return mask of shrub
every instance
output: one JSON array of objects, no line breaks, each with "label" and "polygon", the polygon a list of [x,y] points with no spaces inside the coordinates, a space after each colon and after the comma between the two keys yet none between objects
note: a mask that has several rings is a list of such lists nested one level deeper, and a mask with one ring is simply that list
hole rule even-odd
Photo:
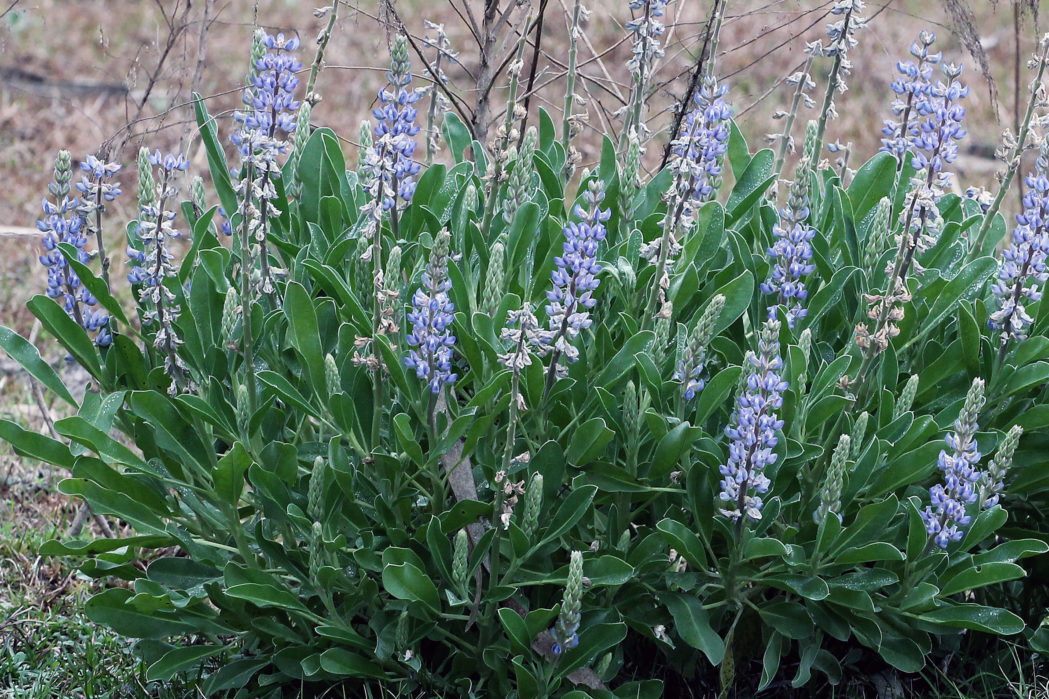
[{"label": "shrub", "polygon": [[[282,683],[376,682],[443,695],[541,696],[583,687],[594,696],[655,696],[687,686],[751,691],[779,683],[832,682],[877,656],[902,672],[918,672],[936,651],[964,641],[963,632],[1018,635],[1026,624],[1001,591],[1026,573],[1016,561],[1049,550],[1040,516],[1007,528],[1007,505],[1043,500],[1049,307],[1039,300],[1046,273],[1049,145],[1029,178],[1025,209],[1000,260],[993,253],[1008,229],[997,207],[948,192],[964,111],[959,67],[941,63],[924,34],[897,84],[900,123],[886,125],[886,148],[853,172],[820,161],[827,115],[842,84],[862,2],[836,4],[831,83],[780,210],[773,205],[782,160],[769,148],[753,152],[731,120],[730,92],[708,71],[672,145],[670,165],[645,183],[638,180],[643,102],[633,101],[633,129],[618,146],[606,137],[599,165],[569,185],[573,151],[544,110],[517,150],[516,75],[504,127],[486,150],[450,112],[441,131],[454,162],[421,168],[413,157],[419,127],[406,44],[401,38],[357,169],[348,169],[336,134],[297,118],[295,41],[262,34],[244,111],[236,115],[238,164],[232,176],[214,121],[197,98],[196,114],[227,231],[197,185],[179,217],[174,206],[183,157],[142,154],[139,218],[127,227],[138,323],[113,299],[111,281],[93,272],[82,233],[93,219],[69,197],[69,155],[61,155],[46,212],[49,292],[28,302],[43,326],[91,376],[91,389],[79,404],[29,342],[6,330],[0,344],[75,413],[54,425],[67,444],[2,422],[3,434],[21,453],[71,469],[61,488],[133,526],[131,538],[48,542],[42,553],[78,556],[87,575],[123,581],[88,602],[89,617],[135,639],[152,678],[166,678],[212,657],[217,665],[202,690],[279,695]],[[169,245],[181,220],[193,243],[177,264]],[[83,191],[98,193],[115,166],[98,163]],[[645,51],[636,60],[635,89],[644,92]]]}]

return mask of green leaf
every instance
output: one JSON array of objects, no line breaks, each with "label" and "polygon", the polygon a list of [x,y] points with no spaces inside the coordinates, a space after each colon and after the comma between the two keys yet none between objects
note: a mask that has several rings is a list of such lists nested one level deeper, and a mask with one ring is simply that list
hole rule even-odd
[{"label": "green leaf", "polygon": [[674,519],[666,518],[657,523],[656,527],[665,541],[681,555],[682,555],[693,569],[705,569],[708,564],[707,557],[700,539],[690,528]]},{"label": "green leaf", "polygon": [[904,554],[894,546],[885,542],[874,542],[862,546],[850,548],[836,557],[835,564],[853,564],[882,561],[901,561],[905,559]]},{"label": "green leaf", "polygon": [[214,656],[226,650],[227,646],[217,645],[192,645],[192,646],[176,648],[167,652],[160,658],[149,666],[146,673],[146,679],[150,681],[165,681],[169,680],[178,673],[198,667],[203,659]]},{"label": "green leaf", "polygon": [[604,555],[584,560],[584,575],[590,582],[591,587],[614,586],[622,585],[632,578],[635,571],[634,567],[620,558],[610,555]]},{"label": "green leaf", "polygon": [[42,326],[50,332],[69,352],[96,380],[100,380],[101,372],[97,349],[85,330],[67,314],[65,310],[53,300],[43,295],[36,295],[26,303],[27,307],[41,322]]},{"label": "green leaf", "polygon": [[212,476],[216,493],[224,502],[236,504],[244,487],[245,473],[254,460],[238,440],[233,446],[219,461]]},{"label": "green leaf", "polygon": [[446,142],[449,146],[451,152],[456,163],[463,162],[466,148],[469,147],[472,139],[468,128],[455,112],[447,112],[442,121],[442,131]]},{"label": "green leaf", "polygon": [[287,610],[308,611],[297,596],[285,588],[280,588],[271,584],[246,582],[226,587],[226,594],[232,597],[250,602],[260,607],[273,607]]},{"label": "green leaf", "polygon": [[0,419],[0,440],[10,443],[18,454],[39,460],[45,463],[72,470],[74,462],[74,456],[66,445],[37,432],[24,429],[20,426],[8,420]]},{"label": "green leaf", "polygon": [[703,435],[703,431],[683,421],[677,425],[661,438],[654,452],[648,477],[652,482],[658,482],[676,466],[681,458],[691,450],[693,443]]},{"label": "green leaf", "polygon": [[510,639],[512,651],[516,653],[528,654],[530,652],[531,640],[524,619],[515,611],[507,607],[498,608],[498,615],[505,631]]},{"label": "green leaf", "polygon": [[811,635],[814,627],[812,620],[802,605],[796,602],[780,601],[762,605],[759,611],[761,618],[771,627],[788,638],[795,639],[806,638]]},{"label": "green leaf", "polygon": [[33,377],[63,400],[76,408],[77,403],[67,389],[61,379],[48,363],[44,361],[35,346],[9,328],[0,325],[0,347],[20,365]]},{"label": "green leaf", "polygon": [[971,567],[960,572],[943,581],[941,593],[945,596],[1021,578],[1025,576],[1026,572],[1024,568],[1014,563],[1006,562],[990,562],[977,567]]},{"label": "green leaf", "polygon": [[563,501],[551,521],[541,543],[545,543],[556,539],[568,531],[579,522],[589,509],[591,503],[597,492],[597,487],[592,485],[584,485],[575,488]]},{"label": "green leaf", "polygon": [[419,466],[424,466],[424,455],[411,427],[411,421],[409,416],[404,413],[399,413],[394,417],[393,422],[397,439],[401,449],[405,451],[413,462]]},{"label": "green leaf", "polygon": [[694,420],[698,424],[703,424],[718,407],[722,405],[737,385],[743,368],[735,365],[723,369],[715,374],[700,393],[698,398]]},{"label": "green leaf", "polygon": [[289,324],[289,336],[293,345],[299,352],[302,358],[304,367],[316,394],[322,397],[327,397],[324,355],[319,332],[318,318],[313,301],[304,287],[296,282],[290,282],[285,290],[284,312]]},{"label": "green leaf", "polygon": [[187,621],[173,618],[160,612],[144,613],[127,603],[133,592],[122,588],[113,588],[92,597],[85,605],[85,613],[90,620],[109,627],[121,635],[133,638],[155,639],[192,633],[198,629]]},{"label": "green leaf", "polygon": [[59,243],[59,250],[77,276],[83,286],[95,297],[99,304],[124,326],[131,326],[119,303],[113,298],[107,285],[104,281],[95,275],[91,269],[79,261],[77,249],[69,243]]},{"label": "green leaf", "polygon": [[331,648],[320,654],[320,667],[325,671],[338,676],[349,677],[367,677],[379,679],[385,679],[386,676],[381,667],[362,656],[341,648]]},{"label": "green leaf", "polygon": [[605,448],[615,435],[614,431],[608,428],[604,420],[599,417],[594,417],[575,429],[565,451],[565,458],[568,463],[580,468],[586,465],[601,455]]},{"label": "green leaf", "polygon": [[891,196],[896,177],[897,160],[892,154],[885,152],[879,152],[858,169],[847,190],[847,194],[852,207],[855,222],[862,221],[869,211],[874,208],[883,197]]},{"label": "green leaf", "polygon": [[712,627],[707,614],[698,598],[688,594],[665,594],[658,597],[674,618],[675,628],[682,639],[688,644],[704,653],[712,665],[718,665],[725,656],[725,643]]},{"label": "green leaf", "polygon": [[975,604],[960,604],[944,606],[916,617],[920,620],[953,628],[961,628],[1001,635],[1013,635],[1023,631],[1025,624],[1021,618],[1007,610]]},{"label": "green leaf", "polygon": [[727,217],[727,225],[731,225],[741,218],[761,197],[768,188],[775,182],[776,178],[772,173],[775,157],[774,153],[769,149],[763,149],[756,153],[738,179],[728,199],[726,207]]},{"label": "green leaf", "polygon": [[96,514],[110,514],[124,519],[142,533],[164,535],[166,530],[165,524],[152,509],[126,494],[104,488],[93,482],[78,478],[70,478],[62,481],[58,490],[68,495],[77,495],[82,497],[89,503]]},{"label": "green leaf", "polygon": [[905,349],[938,327],[942,320],[955,311],[961,299],[972,300],[998,267],[997,261],[991,257],[981,257],[967,264],[943,288],[938,291],[928,312],[922,315],[920,323],[916,325],[915,331],[899,350]]},{"label": "green leaf", "polygon": [[436,613],[440,613],[441,609],[440,596],[436,587],[428,575],[411,563],[385,565],[382,571],[382,583],[387,592],[398,599],[420,602]]},{"label": "green leaf", "polygon": [[204,99],[195,91],[192,96],[196,120],[208,160],[211,178],[221,203],[225,211],[231,216],[237,211],[237,198],[230,180],[229,169],[222,146],[219,141],[218,134],[217,121],[210,116],[204,104]]}]

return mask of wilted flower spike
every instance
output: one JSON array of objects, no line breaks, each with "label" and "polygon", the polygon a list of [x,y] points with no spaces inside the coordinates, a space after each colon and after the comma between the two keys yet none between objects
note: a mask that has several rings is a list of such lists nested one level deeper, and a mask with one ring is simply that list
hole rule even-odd
[{"label": "wilted flower spike", "polygon": [[499,355],[498,362],[512,371],[519,371],[532,363],[532,354],[544,354],[548,346],[552,332],[540,328],[538,321],[531,308],[530,304],[526,304],[519,310],[510,310],[506,327],[501,331],[500,339],[510,345],[510,349],[507,353]]},{"label": "wilted flower spike", "polygon": [[706,359],[707,348],[712,338],[714,326],[722,311],[726,300],[723,294],[718,294],[712,299],[690,334],[682,356],[678,357],[677,368],[672,378],[682,383],[683,397],[685,401],[691,401],[705,386],[705,381],[701,378]]},{"label": "wilted flower spike", "polygon": [[447,293],[452,287],[447,271],[450,237],[446,230],[442,230],[435,240],[429,263],[422,276],[422,287],[417,289],[412,299],[413,309],[407,314],[412,329],[405,339],[412,348],[405,359],[405,365],[415,370],[418,378],[426,380],[432,394],[438,394],[443,386],[454,382],[458,378],[451,368],[452,350],[456,339],[451,330],[455,308]]},{"label": "wilted flower spike", "polygon": [[165,206],[179,193],[173,182],[174,174],[187,168],[189,163],[182,154],[163,155],[157,151],[147,159],[151,166],[158,169],[160,178],[153,177],[156,184],[152,203],[141,207],[138,219],[137,236],[142,248],[128,247],[131,268],[127,278],[132,284],[140,285],[139,300],[142,306],[142,322],[144,326],[155,325],[154,347],[164,354],[166,372],[172,377],[171,392],[175,393],[186,380],[187,368],[176,352],[183,341],[178,337],[174,323],[180,312],[175,294],[168,288],[166,281],[178,276],[169,241],[180,236],[173,223],[177,214]]},{"label": "wilted flower spike", "polygon": [[783,421],[778,418],[776,412],[782,405],[782,393],[789,387],[780,374],[783,364],[779,354],[779,340],[780,322],[772,317],[762,326],[757,354],[749,351],[745,361],[749,367],[743,391],[725,434],[733,441],[729,447],[729,459],[719,469],[722,476],[720,499],[724,506],[719,512],[736,521],[744,515],[754,521],[760,520],[763,503],[761,496],[768,491],[770,482],[762,471],[777,460],[774,450],[779,441],[776,433],[783,428]]},{"label": "wilted flower spike", "polygon": [[951,541],[958,541],[963,537],[962,529],[970,523],[971,517],[967,512],[967,506],[979,501],[979,487],[985,476],[977,467],[981,455],[977,448],[975,437],[979,412],[985,401],[983,380],[978,378],[973,381],[958,418],[954,424],[954,432],[947,434],[945,440],[950,451],[940,450],[937,467],[944,473],[944,483],[934,485],[930,490],[931,504],[921,514],[930,538],[941,548],[946,548]]},{"label": "wilted flower spike", "polygon": [[1042,299],[1042,287],[1049,278],[1046,261],[1049,254],[1049,138],[1042,145],[1035,172],[1026,177],[1027,190],[1023,199],[1024,212],[1017,216],[1017,225],[1013,231],[1011,244],[1001,252],[1002,260],[997,279],[991,288],[998,300],[998,310],[991,314],[988,323],[991,329],[1001,332],[1001,345],[1003,352],[1010,340],[1022,340],[1026,338],[1026,330],[1034,322],[1025,305]]}]

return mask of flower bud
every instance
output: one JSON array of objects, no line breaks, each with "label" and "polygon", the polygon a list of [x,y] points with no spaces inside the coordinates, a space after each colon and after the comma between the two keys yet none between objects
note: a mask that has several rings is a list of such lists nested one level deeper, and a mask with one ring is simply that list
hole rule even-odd
[{"label": "flower bud", "polygon": [[498,241],[492,246],[482,303],[482,310],[489,315],[494,315],[498,309],[504,295],[505,271],[505,253],[502,241]]},{"label": "flower bud", "polygon": [[237,326],[240,321],[240,312],[239,301],[236,289],[231,287],[226,290],[221,319],[221,331],[223,340],[227,348],[236,349],[235,333]]},{"label": "flower bud", "polygon": [[856,459],[863,450],[863,446],[867,431],[870,414],[864,410],[855,421],[850,439],[852,446],[851,458]]},{"label": "flower bud", "polygon": [[831,463],[826,476],[821,493],[821,503],[814,515],[814,519],[818,525],[823,522],[830,513],[837,516],[840,522],[841,496],[843,485],[846,464],[850,451],[850,439],[849,435],[842,434],[839,439],[838,443],[832,455]]},{"label": "flower bud", "polygon": [[453,550],[452,573],[453,584],[458,592],[464,596],[467,584],[469,544],[466,529],[461,529],[457,532],[454,542]]},{"label": "flower bud", "polygon": [[309,516],[318,521],[323,520],[323,512],[324,486],[326,467],[326,462],[321,456],[315,458],[310,476],[307,501],[308,505],[307,509]]},{"label": "flower bud", "polygon": [[329,395],[334,395],[342,392],[340,373],[334,357],[330,353],[325,355],[325,374],[327,387]]},{"label": "flower bud", "polygon": [[892,420],[897,419],[906,413],[910,411],[918,389],[919,379],[918,375],[914,374],[909,377],[896,402],[894,407]]},{"label": "flower bud", "polygon": [[535,473],[530,482],[525,497],[525,504],[522,522],[522,529],[528,541],[533,542],[542,505],[544,480],[542,474]]},{"label": "flower bud", "polygon": [[583,586],[583,559],[581,551],[572,551],[565,591],[559,615],[552,632],[554,639],[552,651],[555,655],[560,655],[565,651],[578,645],[578,633],[581,615],[581,598]]}]

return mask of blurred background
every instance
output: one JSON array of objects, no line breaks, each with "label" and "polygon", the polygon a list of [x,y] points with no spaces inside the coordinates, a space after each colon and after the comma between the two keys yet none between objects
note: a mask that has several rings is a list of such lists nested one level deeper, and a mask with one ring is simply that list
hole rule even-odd
[{"label": "blurred background", "polygon": [[[129,194],[116,201],[113,222],[134,217],[134,158],[140,146],[189,152],[192,174],[207,174],[188,103],[193,90],[205,96],[224,143],[229,144],[232,112],[239,104],[254,26],[301,36],[300,57],[307,71],[328,16],[317,9],[322,0],[0,0],[0,306],[4,324],[25,327],[24,301],[42,287],[45,273],[36,261],[38,241],[34,228],[57,149],[70,149],[75,162],[105,145],[113,159],[126,164],[121,180]],[[969,136],[963,143],[958,186],[990,186],[997,166],[992,155],[1001,133],[1025,107],[1030,74],[1025,65],[1039,38],[1038,0],[891,0],[867,3],[868,28],[858,33],[848,91],[836,100],[839,117],[828,125],[828,140],[852,144],[849,165],[859,165],[879,147],[881,120],[887,115],[896,63],[922,28],[936,33],[946,60],[963,61],[972,90],[967,102]],[[429,60],[437,53],[425,40],[437,36],[425,21],[443,24],[460,63],[443,62],[450,88],[468,108],[476,103],[480,52],[469,22],[484,11],[480,0],[354,0],[342,3],[315,90],[323,98],[312,113],[312,126],[331,126],[343,139],[348,162],[355,162],[359,121],[370,116],[377,92],[384,84],[390,38],[402,23]],[[783,81],[805,62],[805,42],[823,38],[833,3],[819,0],[728,0],[715,71],[730,88],[728,97],[753,151],[765,145],[766,134],[783,129],[772,113],[788,108],[793,89]],[[598,158],[603,132],[619,130],[615,114],[629,93],[631,39],[624,26],[632,16],[627,0],[585,0],[590,12],[579,47],[581,132],[577,142],[584,166]],[[658,64],[648,115],[652,134],[645,166],[658,168],[674,106],[684,94],[702,44],[712,0],[677,0],[666,7],[666,54]],[[511,10],[506,43],[493,59],[502,67],[513,52],[517,28],[527,12],[543,12],[543,29],[528,123],[543,106],[560,125],[572,0],[533,0]],[[506,93],[505,74],[492,81],[492,117],[500,121]],[[830,60],[814,63],[812,98],[821,102]],[[413,54],[414,87],[430,84],[423,63]],[[802,109],[794,132],[800,140],[817,109]],[[524,79],[529,75],[535,46],[526,46]],[[122,228],[114,223],[109,233],[119,251]],[[1005,213],[1016,211],[1019,198],[1008,198]],[[417,105],[425,115],[426,98]]]}]

